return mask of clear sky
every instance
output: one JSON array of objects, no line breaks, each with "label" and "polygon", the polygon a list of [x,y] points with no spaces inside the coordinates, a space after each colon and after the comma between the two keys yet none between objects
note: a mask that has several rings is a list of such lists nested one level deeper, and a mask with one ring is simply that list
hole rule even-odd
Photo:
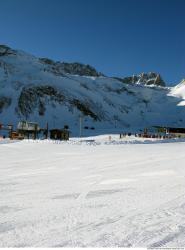
[{"label": "clear sky", "polygon": [[185,0],[0,0],[0,44],[6,44],[17,49],[21,49],[40,57],[48,57],[55,60],[70,62],[76,61],[92,65],[98,70],[109,76],[127,76],[143,72],[153,71],[161,73],[162,76],[167,83],[175,84],[185,77]]}]

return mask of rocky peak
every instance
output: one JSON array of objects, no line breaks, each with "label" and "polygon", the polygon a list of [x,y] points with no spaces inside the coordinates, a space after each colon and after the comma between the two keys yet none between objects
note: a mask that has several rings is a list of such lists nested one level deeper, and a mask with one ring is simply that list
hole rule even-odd
[{"label": "rocky peak", "polygon": [[103,74],[99,72],[97,72],[95,68],[89,65],[84,64],[76,62],[74,63],[69,63],[63,62],[62,61],[61,66],[66,73],[79,75],[84,76],[92,76],[96,77],[104,75]]},{"label": "rocky peak", "polygon": [[96,77],[103,76],[103,74],[99,72],[93,67],[89,65],[84,64],[76,62],[72,63],[60,62],[56,62],[50,59],[46,58],[40,58],[39,60],[43,63],[49,65],[52,70],[55,70],[53,71],[63,74],[61,73],[66,73],[74,75],[87,76],[92,76]]},{"label": "rocky peak", "polygon": [[121,81],[125,83],[132,84],[130,83],[136,84],[153,85],[162,86],[162,87],[166,86],[165,82],[164,81],[160,75],[161,74],[158,74],[154,72],[144,73],[144,72],[138,75],[135,75],[127,77],[122,78]]}]

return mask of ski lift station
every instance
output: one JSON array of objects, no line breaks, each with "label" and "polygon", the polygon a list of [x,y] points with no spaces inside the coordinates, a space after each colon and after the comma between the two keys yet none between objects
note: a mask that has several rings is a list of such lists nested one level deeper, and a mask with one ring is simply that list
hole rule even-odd
[{"label": "ski lift station", "polygon": [[37,138],[37,134],[40,132],[40,128],[38,124],[33,122],[21,121],[20,121],[17,126],[18,134],[21,134],[19,135],[25,137],[23,138],[28,138],[28,139],[30,138],[35,139]]}]

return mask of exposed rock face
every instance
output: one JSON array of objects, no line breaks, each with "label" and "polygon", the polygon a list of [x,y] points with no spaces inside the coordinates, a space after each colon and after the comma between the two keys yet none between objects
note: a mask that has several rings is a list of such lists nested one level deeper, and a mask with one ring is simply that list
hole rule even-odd
[{"label": "exposed rock face", "polygon": [[96,69],[89,65],[82,64],[77,62],[73,63],[59,62],[54,62],[53,60],[46,58],[40,58],[39,60],[44,63],[50,66],[50,70],[51,70],[55,73],[61,75],[66,73],[74,75],[87,76],[91,76],[96,77],[103,76],[103,74],[96,71]]},{"label": "exposed rock face", "polygon": [[[101,114],[100,116],[96,115],[100,112],[99,111],[97,107],[96,114],[91,110],[96,108],[96,104],[95,106],[92,102],[92,106],[88,100],[84,100],[86,101],[79,100],[69,96],[65,96],[65,94],[58,90],[54,87],[45,85],[41,86],[31,86],[23,87],[18,100],[18,106],[16,107],[16,111],[18,115],[27,119],[36,109],[38,112],[39,116],[45,116],[46,106],[49,105],[55,106],[57,104],[70,107],[76,107],[79,111],[83,113],[84,116],[88,116],[92,117],[95,121],[100,120]],[[1,108],[5,107],[5,105],[10,105],[9,100],[10,99],[0,98],[0,111],[1,113]]]},{"label": "exposed rock face", "polygon": [[164,81],[160,75],[161,74],[158,74],[154,72],[151,72],[147,73],[142,73],[139,75],[134,75],[131,77],[129,77],[121,78],[121,81],[128,84],[138,84],[153,85],[162,86],[162,87],[166,86],[165,82]]},{"label": "exposed rock face", "polygon": [[46,103],[50,103],[55,102],[62,103],[64,100],[66,98],[53,87],[49,86],[29,86],[27,87],[23,87],[18,100],[18,106],[16,110],[19,115],[22,115],[27,118],[31,114],[32,114],[36,107],[38,110],[38,112],[40,116],[44,116],[46,108],[45,107]]},{"label": "exposed rock face", "polygon": [[4,96],[0,96],[0,113],[6,108],[8,108],[11,104],[11,98],[9,97]]},{"label": "exposed rock face", "polygon": [[15,51],[8,47],[9,46],[4,45],[0,45],[0,56],[3,56],[11,54],[15,54]]},{"label": "exposed rock face", "polygon": [[103,76],[103,74],[96,71],[96,69],[89,65],[87,65],[79,63],[67,63],[63,62],[62,64],[61,62],[61,66],[66,73],[77,75],[86,76],[95,76],[93,77]]}]

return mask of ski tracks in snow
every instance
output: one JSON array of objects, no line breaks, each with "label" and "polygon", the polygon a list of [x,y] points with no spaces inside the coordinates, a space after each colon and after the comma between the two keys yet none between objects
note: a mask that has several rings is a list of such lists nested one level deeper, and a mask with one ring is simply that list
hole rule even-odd
[{"label": "ski tracks in snow", "polygon": [[[67,225],[67,230],[68,234],[69,242],[72,243],[72,246],[78,246],[79,244],[79,235],[77,231],[78,227],[79,229],[81,224],[81,218],[86,215],[83,215],[83,208],[85,205],[86,198],[88,194],[92,191],[94,187],[100,183],[102,179],[102,176],[100,175],[93,175],[84,177],[90,180],[90,183],[86,186],[85,186],[84,190],[80,193],[75,201],[75,206],[71,208],[68,214]],[[83,244],[80,243],[80,246],[83,246]]]}]

